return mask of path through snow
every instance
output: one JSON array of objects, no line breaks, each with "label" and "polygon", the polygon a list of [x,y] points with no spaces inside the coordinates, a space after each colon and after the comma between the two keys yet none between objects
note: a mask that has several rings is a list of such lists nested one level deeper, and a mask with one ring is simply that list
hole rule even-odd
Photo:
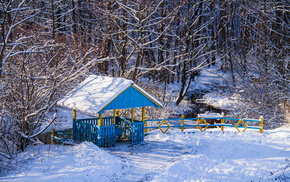
[{"label": "path through snow", "polygon": [[156,173],[157,171],[161,171],[168,166],[173,163],[179,160],[180,156],[181,156],[187,153],[189,149],[188,147],[177,142],[171,141],[158,141],[157,139],[148,141],[143,145],[135,145],[135,146],[119,144],[115,148],[107,149],[110,153],[122,158],[131,163],[133,167],[130,171],[120,178],[120,181],[128,182],[139,181],[150,181],[152,178],[152,174]]}]

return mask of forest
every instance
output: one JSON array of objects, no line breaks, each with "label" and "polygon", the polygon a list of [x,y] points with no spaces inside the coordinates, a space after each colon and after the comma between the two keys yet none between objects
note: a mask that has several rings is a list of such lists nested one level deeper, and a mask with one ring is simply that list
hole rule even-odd
[{"label": "forest", "polygon": [[184,98],[188,89],[200,70],[215,65],[220,65],[220,70],[230,75],[226,81],[228,85],[224,91],[234,93],[239,92],[244,99],[252,105],[251,114],[257,116],[263,115],[266,122],[286,123],[289,111],[290,85],[290,0],[155,0],[149,1],[131,0],[0,0],[0,152],[0,156],[11,159],[17,151],[23,150],[29,143],[38,143],[37,135],[45,130],[39,131],[40,126],[47,122],[52,123],[56,118],[48,119],[47,115],[61,96],[65,94],[90,74],[129,78],[137,83],[146,80],[147,84],[165,85],[179,83],[180,89],[175,102],[177,106]]}]

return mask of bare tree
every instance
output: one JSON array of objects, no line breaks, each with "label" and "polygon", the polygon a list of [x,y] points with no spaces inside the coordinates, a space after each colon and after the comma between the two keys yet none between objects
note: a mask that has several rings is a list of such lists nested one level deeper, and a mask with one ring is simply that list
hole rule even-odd
[{"label": "bare tree", "polygon": [[[181,29],[177,28],[176,37],[180,41],[179,46],[180,53],[176,55],[180,55],[180,61],[176,64],[180,65],[181,81],[181,86],[177,100],[175,105],[177,105],[182,101],[190,87],[191,82],[192,82],[197,74],[198,69],[199,69],[205,65],[205,57],[215,51],[206,52],[207,48],[212,42],[208,41],[208,36],[206,31],[203,30],[207,29],[214,18],[214,16],[210,18],[205,18],[206,16],[211,14],[209,7],[210,7],[211,3],[202,1],[186,1],[180,9],[181,12],[179,13],[181,21],[180,23]],[[178,50],[178,48],[174,48],[177,50]]]},{"label": "bare tree", "polygon": [[56,41],[48,37],[37,31],[43,27],[43,24],[38,24],[32,20],[42,10],[33,8],[34,4],[24,1],[20,3],[15,3],[9,1],[6,5],[5,13],[10,13],[11,20],[2,20],[3,33],[4,32],[2,60],[2,76],[0,82],[0,109],[0,143],[1,147],[0,151],[0,155],[9,158],[13,158],[13,153],[19,150],[23,150],[28,144],[38,142],[36,137],[46,129],[55,119],[48,119],[47,114],[55,104],[63,92],[67,92],[71,87],[79,82],[79,77],[85,76],[94,65],[108,60],[107,58],[99,59],[97,55],[99,52],[97,47],[92,47],[87,51],[83,52],[81,57],[78,49],[74,49],[74,45],[66,45],[60,41]]},{"label": "bare tree", "polygon": [[[116,8],[112,11],[108,11],[101,9],[104,15],[108,16],[115,24],[117,30],[106,36],[114,35],[112,41],[116,55],[115,57],[119,57],[120,65],[119,69],[122,70],[119,75],[136,80],[140,76],[154,70],[162,69],[165,64],[163,60],[160,64],[159,62],[152,58],[156,55],[150,55],[151,60],[146,61],[145,58],[149,58],[149,54],[151,53],[155,54],[158,48],[158,44],[157,43],[160,39],[168,30],[173,20],[173,14],[175,10],[173,10],[162,16],[158,15],[159,8],[164,4],[164,0],[158,2],[154,1],[144,3],[140,1],[115,1]],[[158,31],[158,27],[162,22],[164,26],[163,31]]]}]

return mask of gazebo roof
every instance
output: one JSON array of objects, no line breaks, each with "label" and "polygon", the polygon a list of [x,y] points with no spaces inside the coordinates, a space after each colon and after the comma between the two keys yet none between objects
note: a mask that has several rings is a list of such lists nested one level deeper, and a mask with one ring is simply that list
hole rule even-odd
[{"label": "gazebo roof", "polygon": [[156,99],[141,88],[132,81],[127,79],[101,76],[91,75],[81,83],[74,89],[63,98],[57,102],[57,105],[68,108],[73,109],[92,115],[102,114],[105,110],[122,109],[130,108],[143,107],[149,106],[162,107],[162,104]]}]

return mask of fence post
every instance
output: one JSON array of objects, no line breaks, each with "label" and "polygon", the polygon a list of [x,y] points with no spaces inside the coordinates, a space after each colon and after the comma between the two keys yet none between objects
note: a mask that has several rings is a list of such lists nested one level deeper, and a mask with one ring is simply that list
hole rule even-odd
[{"label": "fence post", "polygon": [[184,115],[181,115],[182,120],[181,121],[181,125],[182,125],[181,130],[183,133],[184,129],[184,126],[183,128],[184,122]]},{"label": "fence post", "polygon": [[[224,124],[224,120],[225,119],[221,119],[221,124]],[[221,126],[221,129],[224,133],[224,126]],[[222,118],[224,118],[224,113],[222,112],[221,114]]]},{"label": "fence post", "polygon": [[263,133],[263,116],[260,116],[260,133]]},{"label": "fence post", "polygon": [[56,129],[52,128],[51,139],[51,144],[54,144],[53,137],[55,136],[54,132],[55,130]]}]

